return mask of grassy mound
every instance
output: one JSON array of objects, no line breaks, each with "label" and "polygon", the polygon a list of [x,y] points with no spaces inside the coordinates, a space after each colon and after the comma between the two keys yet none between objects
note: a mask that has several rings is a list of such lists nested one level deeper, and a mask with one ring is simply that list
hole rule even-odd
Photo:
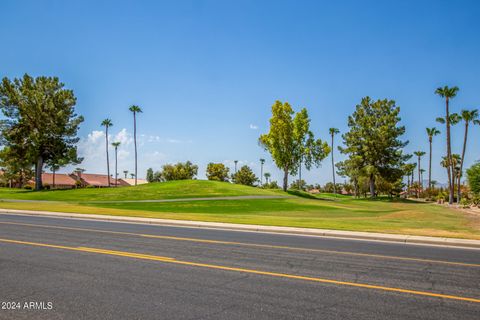
[{"label": "grassy mound", "polygon": [[274,191],[223,182],[200,180],[184,180],[159,183],[153,183],[145,184],[134,187],[102,188],[88,188],[65,190],[53,190],[35,191],[15,189],[0,188],[0,199],[42,200],[57,201],[82,202],[87,201],[134,200],[146,200],[207,197],[234,196],[270,196],[279,195],[279,193]]}]

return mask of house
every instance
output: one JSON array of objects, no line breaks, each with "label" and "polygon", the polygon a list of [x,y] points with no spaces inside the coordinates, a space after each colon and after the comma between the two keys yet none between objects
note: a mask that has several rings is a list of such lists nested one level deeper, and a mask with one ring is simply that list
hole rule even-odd
[{"label": "house", "polygon": [[49,173],[42,173],[42,182],[45,186],[49,186],[50,188],[61,189],[67,189],[76,188],[77,186],[77,181],[69,175],[68,174],[56,173],[57,174]]},{"label": "house", "polygon": [[[88,186],[99,187],[108,187],[108,176],[101,174],[89,174],[77,172],[78,173],[71,174],[70,176],[78,181],[84,187]],[[112,176],[110,179],[110,187],[121,186],[128,186],[129,184],[121,179],[115,180]]]}]

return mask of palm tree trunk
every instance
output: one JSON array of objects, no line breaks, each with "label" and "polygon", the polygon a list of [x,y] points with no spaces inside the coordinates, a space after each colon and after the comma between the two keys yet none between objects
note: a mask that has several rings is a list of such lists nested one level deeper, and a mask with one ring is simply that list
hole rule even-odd
[{"label": "palm tree trunk", "polygon": [[117,163],[118,165],[117,158],[117,147],[115,147],[115,187],[119,186],[118,185],[118,178]]},{"label": "palm tree trunk", "polygon": [[331,140],[331,149],[332,149],[331,153],[332,171],[333,181],[334,193],[336,196],[336,188],[335,177],[334,160],[334,156],[333,152],[334,148],[334,136],[332,133]]},{"label": "palm tree trunk", "polygon": [[135,187],[137,184],[137,150],[136,133],[136,114],[135,112],[133,113],[134,117],[134,139],[135,157]]},{"label": "palm tree trunk", "polygon": [[263,185],[263,163],[261,163],[261,185]]},{"label": "palm tree trunk", "polygon": [[461,179],[463,171],[463,166],[466,148],[468,134],[468,130],[469,124],[466,120],[465,125],[464,141],[463,144],[462,155],[460,165],[460,171],[458,177],[457,188],[457,203],[460,203],[461,193]]},{"label": "palm tree trunk", "polygon": [[429,180],[428,185],[430,190],[432,189],[431,178],[432,159],[432,140],[430,137],[429,142],[429,174]]},{"label": "palm tree trunk", "polygon": [[107,168],[107,175],[108,187],[110,187],[110,178],[109,161],[108,143],[108,126],[106,126],[106,150]]},{"label": "palm tree trunk", "polygon": [[454,170],[451,151],[451,136],[450,129],[449,108],[449,100],[447,96],[446,101],[446,126],[447,144],[447,148],[448,168],[449,190],[449,204],[453,204],[454,186]]},{"label": "palm tree trunk", "polygon": [[417,198],[419,198],[421,187],[421,177],[420,160],[420,156],[418,156],[418,187]]}]

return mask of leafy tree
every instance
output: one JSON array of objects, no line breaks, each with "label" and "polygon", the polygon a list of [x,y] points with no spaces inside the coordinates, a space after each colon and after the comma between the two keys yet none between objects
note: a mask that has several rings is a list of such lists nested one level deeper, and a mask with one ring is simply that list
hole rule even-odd
[{"label": "leafy tree", "polygon": [[180,162],[174,165],[170,164],[162,165],[161,178],[162,181],[185,180],[189,180],[194,179],[198,172],[198,166],[194,164],[189,161],[183,163]]},{"label": "leafy tree", "polygon": [[421,171],[421,157],[425,155],[426,153],[422,151],[416,151],[415,150],[414,155],[417,156],[418,162],[418,184],[420,188],[422,188]]},{"label": "leafy tree", "polygon": [[265,150],[269,151],[277,167],[283,170],[284,174],[283,183],[283,190],[286,191],[288,186],[288,174],[296,174],[303,161],[308,171],[312,165],[319,166],[322,160],[327,156],[330,151],[329,145],[319,139],[315,140],[313,133],[309,130],[310,120],[306,109],[303,109],[299,112],[295,114],[292,108],[288,102],[283,103],[277,100],[272,107],[272,116],[270,120],[270,125],[269,132],[260,136],[259,143]]},{"label": "leafy tree", "polygon": [[28,156],[28,150],[23,148],[19,147],[13,149],[7,146],[0,150],[0,166],[3,170],[3,173],[0,177],[3,185],[10,187],[21,187],[25,186],[28,181],[33,177],[33,166],[31,160]]},{"label": "leafy tree", "polygon": [[113,142],[112,145],[114,147],[115,153],[115,185],[117,188],[118,184],[118,147],[120,146],[121,142]]},{"label": "leafy tree", "polygon": [[345,173],[353,173],[356,175],[368,175],[370,194],[372,198],[376,195],[375,188],[375,177],[380,177],[391,182],[397,181],[402,176],[402,172],[401,168],[403,164],[410,156],[404,155],[402,149],[408,142],[401,141],[400,138],[405,132],[405,126],[398,126],[401,119],[399,116],[400,108],[395,105],[395,101],[386,99],[382,100],[372,101],[369,97],[365,97],[356,108],[355,112],[348,119],[348,125],[350,130],[342,136],[344,140],[345,147],[339,148],[342,153],[349,155],[349,161],[348,166],[343,166],[346,168]]},{"label": "leafy tree", "polygon": [[136,130],[136,115],[143,112],[141,108],[139,106],[133,105],[129,107],[129,112],[130,110],[133,114],[134,122],[134,143],[135,163],[135,174],[134,172],[135,178],[135,187],[137,184],[137,149]]},{"label": "leafy tree", "polygon": [[459,88],[455,86],[451,88],[447,86],[436,88],[435,94],[439,95],[440,97],[445,98],[445,107],[446,112],[445,114],[446,134],[447,156],[448,162],[447,160],[447,165],[448,165],[447,169],[449,184],[449,204],[453,204],[454,184],[454,169],[452,166],[451,136],[450,129],[450,114],[449,105],[450,99],[454,98],[457,94]]},{"label": "leafy tree", "polygon": [[[35,188],[38,190],[42,189],[42,171],[45,163],[53,158],[69,160],[76,157],[76,145],[79,139],[77,133],[80,123],[83,122],[83,117],[76,114],[74,108],[76,101],[73,91],[64,88],[64,84],[56,77],[42,77],[33,78],[26,74],[20,79],[16,79],[12,81],[7,78],[3,78],[0,88],[0,108],[5,118],[1,123],[1,141],[4,146],[9,148],[9,155],[15,155],[24,154],[22,161],[30,162],[35,168]],[[71,154],[75,156],[70,158]]]},{"label": "leafy tree", "polygon": [[290,186],[290,189],[297,190],[306,190],[307,184],[304,179],[300,180],[297,180],[292,182]]},{"label": "leafy tree", "polygon": [[111,186],[110,179],[109,158],[109,151],[108,146],[109,148],[108,137],[108,131],[109,127],[113,126],[113,124],[111,120],[109,119],[104,119],[101,124],[101,125],[105,127],[105,132],[106,148],[106,152],[107,168],[108,186]]},{"label": "leafy tree", "polygon": [[229,168],[228,168],[222,163],[208,163],[206,171],[208,180],[221,181],[228,181],[229,173]]},{"label": "leafy tree", "polygon": [[473,165],[466,171],[467,175],[467,179],[470,189],[474,194],[478,196],[480,193],[480,162],[477,162]]},{"label": "leafy tree", "polygon": [[147,171],[146,176],[146,180],[149,182],[153,182],[154,180],[154,172],[152,168],[148,168]]},{"label": "leafy tree", "polygon": [[479,113],[477,109],[472,110],[461,110],[461,118],[465,122],[464,133],[464,138],[461,158],[459,171],[461,172],[458,176],[457,187],[457,203],[460,203],[461,197],[461,179],[463,172],[463,165],[464,161],[467,142],[468,132],[470,122],[471,123],[476,124],[480,124],[479,117]]},{"label": "leafy tree", "polygon": [[431,173],[432,163],[432,151],[433,137],[439,134],[440,134],[440,132],[437,128],[433,127],[431,128],[426,128],[427,136],[428,134],[429,148],[429,179],[428,185],[431,190],[432,187]]},{"label": "leafy tree", "polygon": [[258,179],[255,175],[251,169],[251,168],[246,165],[243,165],[236,173],[232,175],[232,181],[237,184],[240,184],[249,186],[253,186],[258,180]]},{"label": "leafy tree", "polygon": [[329,128],[329,133],[331,137],[331,154],[332,170],[333,184],[334,190],[335,195],[336,193],[335,172],[334,159],[334,136],[340,132],[337,128],[335,128],[331,127],[333,128]]}]

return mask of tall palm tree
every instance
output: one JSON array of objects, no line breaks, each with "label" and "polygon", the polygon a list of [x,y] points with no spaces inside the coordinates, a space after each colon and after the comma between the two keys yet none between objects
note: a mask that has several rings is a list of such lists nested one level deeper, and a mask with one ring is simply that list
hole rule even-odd
[{"label": "tall palm tree", "polygon": [[449,183],[449,204],[453,204],[454,182],[454,174],[452,164],[451,141],[450,124],[450,120],[449,101],[457,95],[459,88],[455,86],[451,88],[447,86],[442,87],[436,89],[435,93],[445,99],[446,107],[445,125],[446,123],[446,135],[447,153],[448,163],[449,167],[447,168]]},{"label": "tall palm tree", "polygon": [[135,174],[134,173],[130,173],[131,178],[133,179],[135,176]]},{"label": "tall palm tree", "polygon": [[431,179],[432,157],[432,147],[433,137],[441,133],[440,132],[440,131],[434,127],[430,128],[426,128],[427,136],[428,134],[429,148],[429,171],[428,186],[431,190],[432,186]]},{"label": "tall palm tree", "polygon": [[125,179],[127,178],[128,170],[125,170],[123,171]]},{"label": "tall palm tree", "polygon": [[336,190],[335,175],[334,156],[334,135],[335,135],[339,133],[339,129],[335,128],[331,127],[333,128],[329,128],[329,132],[331,136],[331,155],[332,171],[333,181],[334,193],[336,196]]},{"label": "tall palm tree", "polygon": [[135,158],[135,187],[137,184],[137,150],[136,131],[136,115],[137,113],[141,113],[143,112],[139,106],[133,105],[129,107],[129,110],[133,113],[134,121],[134,140]]},{"label": "tall palm tree", "polygon": [[117,167],[118,161],[117,152],[118,148],[121,143],[119,142],[113,142],[112,145],[115,149],[115,185],[117,188],[118,184],[118,172]]},{"label": "tall palm tree", "polygon": [[[418,159],[418,186],[420,191],[422,189],[421,172],[421,157],[425,155],[426,153],[422,151],[415,151],[414,154]],[[419,195],[417,192],[417,197],[419,197]]]},{"label": "tall palm tree", "polygon": [[108,145],[109,147],[108,140],[108,130],[113,124],[111,120],[107,118],[108,119],[104,119],[101,124],[103,126],[105,126],[105,130],[106,146],[107,167],[108,186],[110,187],[110,177],[109,162],[109,158]]},{"label": "tall palm tree", "polygon": [[470,121],[474,124],[480,124],[479,117],[479,113],[477,109],[472,110],[461,110],[461,119],[463,119],[465,125],[464,138],[461,158],[460,165],[459,163],[460,168],[457,184],[457,203],[460,203],[461,193],[461,180],[464,160],[467,142],[468,132]]},{"label": "tall palm tree", "polygon": [[264,175],[264,176],[266,180],[266,184],[268,184],[269,179],[271,175],[270,173],[266,172]]},{"label": "tall palm tree", "polygon": [[234,160],[235,169],[235,173],[237,173],[237,168],[238,160]]},{"label": "tall palm tree", "polygon": [[261,180],[261,184],[260,185],[264,184],[263,183],[263,166],[265,162],[265,159],[261,158],[260,160],[261,168],[261,172],[260,176]]}]

